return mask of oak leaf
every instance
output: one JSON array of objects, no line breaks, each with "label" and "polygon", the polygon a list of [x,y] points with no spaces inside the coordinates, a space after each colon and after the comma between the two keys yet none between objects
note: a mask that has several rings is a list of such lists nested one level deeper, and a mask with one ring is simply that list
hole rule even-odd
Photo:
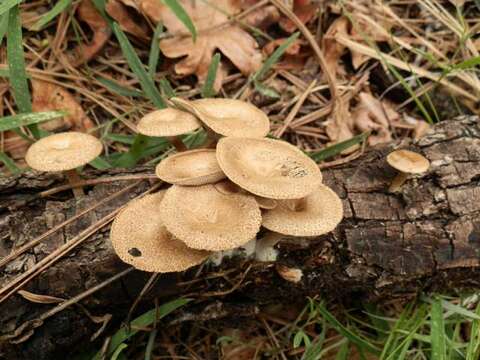
[{"label": "oak leaf", "polygon": [[[229,21],[229,17],[238,13],[241,9],[237,0],[219,0],[214,2],[183,0],[179,1],[192,20],[197,31],[197,37],[195,42],[185,26],[169,8],[158,0],[137,0],[139,9],[154,21],[163,23],[172,37],[160,41],[160,48],[163,54],[170,58],[186,57],[176,64],[175,71],[181,75],[195,74],[202,83],[205,79],[214,53],[217,49],[225,55],[243,74],[248,75],[259,69],[262,62],[262,56],[255,39],[239,26]],[[223,63],[218,66],[215,88],[220,89],[223,77],[228,73]]]}]

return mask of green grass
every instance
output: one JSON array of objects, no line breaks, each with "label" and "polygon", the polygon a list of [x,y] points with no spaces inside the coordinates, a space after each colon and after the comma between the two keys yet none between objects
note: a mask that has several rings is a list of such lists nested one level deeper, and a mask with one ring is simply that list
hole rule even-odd
[{"label": "green grass", "polygon": [[[480,353],[480,320],[478,316],[480,312],[480,305],[478,301],[474,311],[469,310],[463,305],[454,304],[453,300],[465,303],[467,298],[448,299],[443,296],[435,295],[430,297],[424,296],[418,300],[406,305],[401,313],[390,317],[381,313],[376,307],[366,306],[363,315],[359,315],[359,309],[353,310],[345,310],[333,312],[327,309],[323,302],[316,300],[310,300],[310,304],[306,307],[307,311],[302,320],[291,325],[296,329],[291,336],[291,345],[294,349],[303,343],[306,347],[305,354],[310,354],[313,350],[318,357],[308,357],[304,355],[301,359],[319,359],[331,349],[335,350],[337,359],[348,359],[354,347],[362,355],[370,354],[374,355],[380,360],[401,360],[412,359],[449,360],[464,359],[468,360],[479,359]],[[339,336],[335,338],[337,342],[318,351],[320,343],[327,344],[323,332],[328,328],[334,330]],[[306,326],[316,324],[322,329],[318,337],[305,339],[305,334],[302,329]]]}]

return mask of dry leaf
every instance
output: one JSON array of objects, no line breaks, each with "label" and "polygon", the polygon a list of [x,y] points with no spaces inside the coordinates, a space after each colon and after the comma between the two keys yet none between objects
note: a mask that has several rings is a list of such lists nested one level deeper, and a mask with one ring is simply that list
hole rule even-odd
[{"label": "dry leaf", "polygon": [[[288,38],[280,38],[271,41],[264,46],[263,50],[266,55],[269,55],[273,53],[277,47],[281,46],[287,39]],[[285,51],[284,55],[297,55],[299,54],[302,43],[301,39],[296,39]]]},{"label": "dry leaf", "polygon": [[[243,74],[248,75],[258,70],[262,62],[262,57],[255,39],[242,29],[236,25],[229,23],[228,16],[239,12],[240,8],[235,0],[220,0],[215,2],[215,8],[203,1],[179,0],[191,18],[197,30],[197,38],[195,43],[184,25],[169,8],[156,0],[139,0],[139,9],[156,22],[162,22],[173,37],[160,41],[160,47],[164,55],[171,58],[186,57],[175,65],[175,69],[178,74],[185,75],[196,74],[200,81],[204,81],[215,50],[220,50]],[[217,73],[215,88],[219,89],[226,72],[224,65],[220,64]]]},{"label": "dry leaf", "polygon": [[[46,81],[31,79],[32,91],[32,111],[37,112],[59,110],[66,110],[69,115],[42,123],[38,126],[43,129],[48,131],[71,130],[85,132],[95,127],[94,123],[85,113],[82,108],[71,94],[65,89],[55,84]],[[10,154],[13,159],[23,159],[30,144],[13,131],[8,131],[4,133],[3,142],[3,151]]]},{"label": "dry leaf", "polygon": [[[315,16],[321,4],[317,1],[305,0],[295,0],[293,6],[293,10],[294,14],[298,17],[301,22],[305,24],[312,20]],[[295,24],[291,19],[285,17],[280,20],[279,24],[282,29],[290,33],[292,33],[297,30],[297,26]]]},{"label": "dry leaf", "polygon": [[131,34],[144,41],[148,39],[149,35],[148,28],[145,23],[138,23],[134,21],[128,8],[118,0],[108,0],[105,9],[108,14],[115,20],[118,22],[122,30]]},{"label": "dry leaf", "polygon": [[89,26],[94,34],[90,44],[81,44],[74,49],[72,63],[77,66],[89,61],[103,49],[111,35],[111,30],[107,23],[100,14],[90,0],[83,0],[80,4],[77,10],[78,18]]},{"label": "dry leaf", "polygon": [[325,56],[326,64],[328,69],[333,78],[335,78],[340,64],[340,57],[344,54],[346,47],[338,42],[335,37],[339,33],[346,35],[348,35],[349,22],[346,17],[339,17],[331,24],[324,36],[323,41],[323,49]]},{"label": "dry leaf", "polygon": [[[246,24],[256,28],[265,29],[279,21],[281,17],[279,10],[274,5],[268,5],[270,6],[265,6],[258,9],[252,12],[246,16],[243,20]],[[244,9],[248,9],[248,7],[243,6]],[[254,4],[249,5],[253,6]]]},{"label": "dry leaf", "polygon": [[24,290],[20,290],[19,289],[18,294],[25,298],[27,300],[31,302],[43,304],[54,304],[59,303],[64,301],[64,299],[52,296],[47,295],[43,295],[32,293]]},{"label": "dry leaf", "polygon": [[51,120],[40,125],[44,129],[50,131],[61,129],[65,129],[85,132],[95,127],[95,125],[75,99],[67,90],[55,84],[45,81],[32,79],[32,108],[34,112],[58,110],[66,110],[70,114],[62,118]]},{"label": "dry leaf", "polygon": [[381,101],[373,97],[370,93],[364,92],[359,94],[359,102],[352,114],[355,128],[362,132],[367,131],[373,131],[373,134],[369,137],[368,144],[373,146],[377,144],[389,142],[392,140],[390,128],[391,123],[399,120],[400,116],[387,101]]}]

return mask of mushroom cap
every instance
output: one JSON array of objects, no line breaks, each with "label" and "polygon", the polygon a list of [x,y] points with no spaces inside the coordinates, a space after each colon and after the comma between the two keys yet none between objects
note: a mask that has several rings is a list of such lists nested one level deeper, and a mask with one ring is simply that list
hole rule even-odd
[{"label": "mushroom cap", "polygon": [[187,112],[172,108],[166,108],[164,109],[156,110],[144,116],[137,124],[137,131],[141,134],[156,137],[166,137],[182,135],[193,131],[201,127],[201,124],[194,116]]},{"label": "mushroom cap", "polygon": [[239,186],[258,196],[275,199],[295,199],[304,197],[318,188],[322,181],[322,175],[316,163],[295,146],[280,140],[226,137],[221,139],[217,145],[217,159],[220,166],[228,178]]},{"label": "mushroom cap", "polygon": [[255,237],[261,226],[261,212],[255,200],[252,196],[241,194],[222,194],[212,184],[195,187],[187,187],[174,185],[168,189],[160,207],[160,214],[168,230],[176,237],[182,241],[189,247],[196,249],[202,249],[216,251],[233,249],[246,243]]},{"label": "mushroom cap", "polygon": [[318,236],[333,231],[343,218],[343,209],[342,202],[335,192],[325,185],[320,185],[317,190],[306,197],[297,201],[296,208],[292,204],[292,200],[282,201],[273,209],[264,211],[262,226],[272,231],[286,235],[299,236]]},{"label": "mushroom cap", "polygon": [[199,149],[182,152],[168,157],[159,163],[156,168],[156,175],[162,180],[169,183],[187,186],[198,185],[202,185],[216,182],[226,177],[218,164],[216,157],[216,151],[213,149]]},{"label": "mushroom cap", "polygon": [[110,237],[114,250],[122,260],[140,270],[161,273],[183,271],[204,261],[211,253],[188,248],[184,243],[174,238],[166,229],[158,213],[165,191],[161,191],[130,202],[116,217],[111,228]]},{"label": "mushroom cap", "polygon": [[28,165],[35,170],[51,172],[60,171],[71,170],[84,165],[93,160],[102,153],[103,145],[95,136],[79,132],[62,132],[45,137],[32,144],[27,151],[25,158]]},{"label": "mushroom cap", "polygon": [[194,114],[209,128],[216,133],[225,136],[230,136],[254,138],[259,138],[264,137],[270,132],[270,122],[268,116],[257,107],[249,103],[240,100],[220,98],[201,99],[192,101],[176,98],[171,98],[172,102],[178,104]]},{"label": "mushroom cap", "polygon": [[386,159],[389,165],[398,170],[405,173],[416,174],[426,172],[429,168],[430,164],[429,160],[422,155],[418,153],[412,151],[406,150],[397,150],[392,152],[388,155]]}]

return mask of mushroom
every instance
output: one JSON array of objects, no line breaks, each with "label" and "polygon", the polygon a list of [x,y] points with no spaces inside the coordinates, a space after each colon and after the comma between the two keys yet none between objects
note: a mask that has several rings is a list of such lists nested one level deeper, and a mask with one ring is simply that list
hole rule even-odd
[{"label": "mushroom", "polygon": [[397,150],[392,152],[388,155],[386,159],[388,164],[395,169],[399,171],[398,175],[394,178],[389,188],[389,192],[395,192],[399,190],[410,174],[418,174],[426,172],[429,168],[430,164],[429,160],[422,155],[412,151],[406,150]]},{"label": "mushroom", "polygon": [[273,199],[262,197],[248,192],[237,185],[228,180],[224,180],[214,184],[216,190],[223,194],[240,193],[247,194],[253,196],[261,209],[273,209],[277,204],[277,200]]},{"label": "mushroom", "polygon": [[191,101],[178,98],[169,99],[176,105],[190,112],[199,118],[199,120],[215,133],[224,136],[231,136],[251,138],[261,138],[266,136],[270,129],[270,121],[266,114],[253,105],[240,100],[217,98],[202,99]]},{"label": "mushroom", "polygon": [[335,192],[325,185],[320,185],[314,192],[302,199],[296,200],[287,200],[279,201],[277,206],[271,210],[266,210],[263,215],[262,226],[272,231],[286,235],[299,236],[318,236],[333,231],[343,218],[343,206],[341,201]]},{"label": "mushroom", "polygon": [[222,170],[228,178],[239,186],[256,195],[273,199],[296,199],[304,197],[316,190],[322,181],[322,176],[317,164],[300,150],[291,144],[279,140],[250,138],[224,137],[217,143],[217,160]]},{"label": "mushroom", "polygon": [[182,152],[168,157],[159,163],[156,168],[156,175],[162,180],[168,183],[187,186],[198,185],[202,185],[216,182],[225,178],[225,175],[219,166],[216,157],[215,150],[211,149],[199,149]]},{"label": "mushroom", "polygon": [[43,138],[31,145],[27,151],[25,158],[26,163],[32,168],[39,171],[52,172],[64,172],[73,189],[75,197],[79,198],[84,195],[82,189],[77,185],[81,180],[75,169],[86,164],[99,156],[103,148],[102,143],[95,137],[91,135],[79,132],[64,132],[51,135]]},{"label": "mushroom", "polygon": [[164,109],[156,110],[144,116],[137,125],[137,131],[141,134],[154,137],[166,137],[178,151],[185,151],[186,147],[179,137],[179,136],[190,132],[196,130],[201,127],[201,123],[192,115],[186,112],[172,108],[166,108]]},{"label": "mushroom", "polygon": [[246,243],[256,236],[261,224],[261,212],[255,200],[252,196],[241,194],[223,194],[216,190],[214,185],[209,184],[196,187],[189,187],[174,185],[168,189],[160,207],[160,215],[168,231],[191,248],[216,251],[233,249]]},{"label": "mushroom", "polygon": [[114,250],[121,260],[143,271],[163,273],[182,271],[199,264],[208,258],[211,253],[207,251],[196,250],[188,248],[184,243],[174,238],[166,229],[158,213],[165,191],[161,191],[130,202],[116,217],[111,228],[110,237]]}]

